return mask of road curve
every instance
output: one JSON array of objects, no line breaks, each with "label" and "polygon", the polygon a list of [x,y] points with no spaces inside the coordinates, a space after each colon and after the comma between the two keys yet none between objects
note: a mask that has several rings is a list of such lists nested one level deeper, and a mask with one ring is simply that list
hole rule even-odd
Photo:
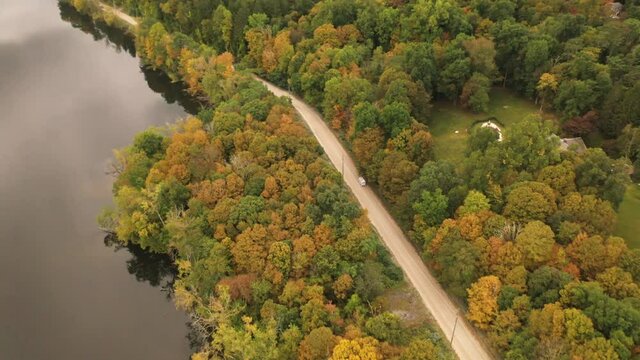
[{"label": "road curve", "polygon": [[267,86],[270,91],[277,96],[285,96],[291,99],[293,105],[319,142],[335,167],[340,170],[344,165],[344,180],[355,196],[362,207],[367,210],[369,219],[407,277],[419,294],[424,304],[433,316],[447,338],[450,339],[455,325],[455,333],[452,347],[461,360],[477,360],[492,359],[490,353],[478,340],[475,336],[475,331],[466,321],[463,314],[451,300],[434,277],[428,270],[410,242],[374,192],[368,187],[360,186],[358,180],[359,175],[356,167],[350,156],[338,139],[329,128],[317,111],[294,95],[260,78],[255,78]]}]

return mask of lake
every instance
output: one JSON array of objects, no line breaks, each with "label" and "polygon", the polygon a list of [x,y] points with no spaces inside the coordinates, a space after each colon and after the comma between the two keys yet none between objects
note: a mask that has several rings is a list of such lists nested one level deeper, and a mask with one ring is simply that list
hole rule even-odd
[{"label": "lake", "polygon": [[120,248],[109,243],[97,228],[96,217],[102,208],[110,203],[112,178],[105,173],[114,148],[126,146],[136,133],[152,125],[161,125],[185,116],[185,108],[192,113],[194,105],[180,95],[179,89],[160,74],[140,69],[138,60],[132,56],[132,44],[120,34],[105,34],[105,30],[91,28],[90,23],[51,0],[2,0],[0,15],[0,344],[0,359],[187,359],[190,353],[188,316],[176,310],[168,295],[173,270],[169,259],[133,248]]}]

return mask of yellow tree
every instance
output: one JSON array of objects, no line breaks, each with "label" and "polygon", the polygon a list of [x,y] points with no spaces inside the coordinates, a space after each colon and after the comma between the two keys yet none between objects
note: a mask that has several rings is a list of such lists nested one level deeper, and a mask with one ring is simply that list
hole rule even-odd
[{"label": "yellow tree", "polygon": [[229,52],[225,52],[217,56],[216,56],[213,62],[215,65],[220,66],[224,69],[223,76],[226,78],[230,77],[234,71],[234,65],[233,67],[234,59],[234,55]]},{"label": "yellow tree", "polygon": [[603,337],[597,337],[586,342],[582,346],[576,347],[573,353],[573,359],[594,360],[617,360],[620,358],[611,341]]},{"label": "yellow tree", "polygon": [[536,87],[536,89],[538,92],[538,97],[540,100],[541,105],[540,109],[542,110],[543,107],[548,100],[550,100],[555,93],[559,85],[556,76],[550,73],[543,73],[540,78]]},{"label": "yellow tree", "polygon": [[334,282],[332,286],[334,293],[338,299],[344,299],[347,297],[348,293],[352,286],[353,282],[352,277],[348,274],[343,274],[337,278]]},{"label": "yellow tree", "polygon": [[273,50],[277,63],[276,70],[282,72],[286,72],[290,61],[294,54],[294,48],[290,40],[290,36],[291,32],[288,30],[279,32],[274,39],[273,46]]},{"label": "yellow tree", "polygon": [[489,326],[496,317],[498,310],[498,304],[497,300],[501,287],[501,283],[498,277],[494,276],[486,276],[481,278],[476,282],[467,290],[468,294],[468,300],[469,308],[467,316],[468,319],[475,323],[476,326],[481,329],[488,329]]},{"label": "yellow tree", "polygon": [[264,29],[259,28],[255,28],[250,30],[245,33],[245,39],[247,42],[249,50],[247,56],[252,62],[252,64],[261,68],[262,68],[263,64],[263,54],[266,49],[270,48],[271,37],[269,33]]},{"label": "yellow tree", "polygon": [[367,337],[363,338],[358,338],[351,340],[347,339],[343,339],[334,347],[332,356],[331,356],[330,360],[381,360],[382,357],[378,348],[378,341],[371,337]]},{"label": "yellow tree", "polygon": [[618,267],[611,267],[596,276],[596,280],[600,283],[607,294],[612,297],[618,299],[622,299],[630,297],[640,298],[640,287],[635,283],[631,274]]},{"label": "yellow tree", "polygon": [[405,348],[399,360],[434,360],[438,359],[438,351],[435,345],[431,341],[424,339],[420,339],[416,338]]},{"label": "yellow tree", "polygon": [[232,246],[231,251],[232,255],[237,267],[238,271],[258,274],[262,272],[265,266],[267,247],[266,245],[268,236],[265,228],[261,225],[257,225],[247,229],[238,236],[234,245]]},{"label": "yellow tree", "polygon": [[529,326],[533,334],[540,338],[561,339],[566,332],[565,327],[565,314],[560,303],[550,303],[544,305],[543,309],[537,310],[533,310],[529,318]]},{"label": "yellow tree", "polygon": [[331,47],[336,47],[340,45],[340,42],[338,38],[338,34],[336,28],[331,24],[325,24],[320,26],[314,30],[314,39],[318,44],[323,45],[327,45]]},{"label": "yellow tree", "polygon": [[292,266],[293,276],[297,278],[305,276],[308,267],[312,259],[316,252],[316,248],[313,239],[308,235],[302,235],[302,236],[293,240]]}]

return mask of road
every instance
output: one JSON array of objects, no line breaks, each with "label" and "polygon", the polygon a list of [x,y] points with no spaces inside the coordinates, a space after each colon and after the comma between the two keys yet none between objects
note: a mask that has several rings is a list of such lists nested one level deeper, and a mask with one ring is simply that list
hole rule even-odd
[{"label": "road", "polygon": [[308,105],[292,94],[270,83],[258,78],[273,93],[277,96],[285,96],[291,99],[293,105],[319,142],[332,163],[338,169],[344,168],[344,180],[355,196],[360,204],[367,212],[371,222],[405,274],[420,296],[424,304],[433,316],[447,338],[451,338],[455,325],[455,332],[452,347],[461,360],[483,360],[492,358],[489,351],[479,342],[471,325],[466,322],[463,312],[453,303],[438,282],[426,267],[417,252],[374,192],[368,187],[362,187],[358,181],[359,174],[356,167],[349,154],[343,147],[339,140],[329,128],[315,109]]},{"label": "road", "polygon": [[103,11],[107,12],[111,12],[116,16],[125,22],[134,27],[138,26],[138,24],[137,20],[125,13],[116,8],[112,7],[101,2],[99,2],[99,4]]},{"label": "road", "polygon": [[[466,322],[463,312],[454,304],[424,264],[412,245],[374,192],[368,187],[362,187],[358,181],[359,174],[353,161],[338,139],[329,128],[315,109],[305,103],[293,94],[259,78],[256,79],[265,84],[269,90],[277,96],[285,96],[291,99],[293,105],[312,132],[333,164],[338,169],[344,169],[343,178],[363,209],[367,211],[369,219],[407,277],[419,294],[423,302],[445,335],[449,340],[453,334],[453,349],[461,360],[478,360],[493,359],[489,351],[479,342],[471,325]],[[138,25],[135,19],[116,9],[101,3],[104,11],[112,11],[117,16],[134,27]]]},{"label": "road", "polygon": [[[396,261],[420,296],[424,304],[433,316],[445,335],[449,340],[453,334],[453,349],[461,360],[479,360],[492,359],[490,353],[478,340],[475,335],[475,331],[464,318],[464,314],[451,300],[424,264],[418,254],[395,221],[391,216],[378,197],[369,187],[360,186],[358,179],[359,175],[355,164],[338,139],[329,128],[317,111],[294,95],[260,78],[255,78],[267,86],[270,91],[277,96],[285,96],[291,99],[293,105],[318,141],[333,164],[338,169],[344,169],[343,179],[351,190],[362,207],[366,209],[370,220]],[[112,11],[117,16],[134,27],[139,24],[135,19],[119,10],[101,3],[103,11]]]}]

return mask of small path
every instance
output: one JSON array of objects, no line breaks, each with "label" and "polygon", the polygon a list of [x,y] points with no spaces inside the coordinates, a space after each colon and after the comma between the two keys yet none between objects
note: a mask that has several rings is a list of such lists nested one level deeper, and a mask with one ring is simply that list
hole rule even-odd
[{"label": "small path", "polygon": [[103,11],[112,13],[125,22],[134,27],[137,27],[139,23],[138,23],[136,19],[118,9],[100,2],[99,4]]}]

